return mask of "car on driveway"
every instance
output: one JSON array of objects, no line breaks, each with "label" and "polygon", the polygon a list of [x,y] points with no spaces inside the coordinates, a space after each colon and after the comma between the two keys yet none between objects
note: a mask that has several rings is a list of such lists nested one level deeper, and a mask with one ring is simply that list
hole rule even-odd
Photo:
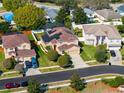
[{"label": "car on driveway", "polygon": [[113,58],[114,56],[115,58],[116,54],[114,50],[110,50],[110,53]]},{"label": "car on driveway", "polygon": [[20,87],[20,84],[18,83],[6,83],[5,86],[5,88],[9,89],[12,88],[16,88]]}]

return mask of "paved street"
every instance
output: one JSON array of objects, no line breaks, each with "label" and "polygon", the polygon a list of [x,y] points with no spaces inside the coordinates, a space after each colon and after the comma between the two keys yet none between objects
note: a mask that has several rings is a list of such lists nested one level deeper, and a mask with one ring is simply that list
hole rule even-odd
[{"label": "paved street", "polygon": [[[22,81],[29,80],[29,78],[33,78],[37,79],[40,83],[47,83],[52,82],[61,81],[69,79],[73,72],[74,71],[76,70],[68,70],[66,71],[58,72],[43,74],[31,76],[26,77],[14,78],[8,79],[4,79],[0,80],[0,89],[4,89],[4,84],[8,82],[18,82],[18,83]],[[83,77],[96,75],[103,74],[111,73],[122,74],[124,75],[124,67],[122,66],[109,66],[105,65],[107,66],[97,66],[85,68],[80,69],[76,69],[80,76]]]},{"label": "paved street", "polygon": [[88,67],[88,66],[80,56],[79,54],[72,54],[74,55],[70,55],[72,61],[74,66],[74,68],[79,68]]}]

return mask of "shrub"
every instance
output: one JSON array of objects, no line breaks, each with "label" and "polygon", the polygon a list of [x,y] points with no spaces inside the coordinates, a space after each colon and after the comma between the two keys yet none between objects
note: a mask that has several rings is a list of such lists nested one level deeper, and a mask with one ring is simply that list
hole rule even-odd
[{"label": "shrub", "polygon": [[48,59],[51,61],[56,61],[58,59],[59,55],[57,52],[58,51],[53,50],[49,50],[47,54]]},{"label": "shrub", "polygon": [[5,59],[3,62],[3,65],[6,69],[11,70],[9,69],[14,69],[14,67],[16,64],[16,62],[14,58],[7,58],[9,59]]},{"label": "shrub", "polygon": [[62,66],[60,67],[65,67],[69,65],[71,63],[69,55],[65,54],[61,56],[60,56],[57,61],[58,65]]},{"label": "shrub", "polygon": [[124,25],[121,25],[117,26],[118,29],[120,33],[124,33]]},{"label": "shrub", "polygon": [[117,78],[111,79],[104,79],[101,81],[105,83],[106,84],[107,84],[112,87],[117,87],[123,84],[124,84],[124,78],[119,76],[115,77]]}]

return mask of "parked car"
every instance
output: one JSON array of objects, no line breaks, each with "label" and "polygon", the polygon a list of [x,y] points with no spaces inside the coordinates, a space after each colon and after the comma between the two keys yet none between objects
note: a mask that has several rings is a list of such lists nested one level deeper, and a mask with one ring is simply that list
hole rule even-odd
[{"label": "parked car", "polygon": [[23,81],[23,83],[22,81],[20,85],[23,87],[29,86],[28,85],[28,81]]},{"label": "parked car", "polygon": [[113,57],[117,56],[116,55],[114,50],[110,50],[111,56]]},{"label": "parked car", "polygon": [[16,88],[20,87],[20,84],[18,83],[6,83],[5,86],[5,88],[9,89],[12,88]]}]

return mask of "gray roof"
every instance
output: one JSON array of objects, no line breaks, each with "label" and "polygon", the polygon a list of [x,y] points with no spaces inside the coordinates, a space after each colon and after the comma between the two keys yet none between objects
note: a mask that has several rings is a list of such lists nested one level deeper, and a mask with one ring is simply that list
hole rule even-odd
[{"label": "gray roof", "polygon": [[118,7],[118,10],[122,12],[124,12],[124,5],[122,5]]},{"label": "gray roof", "polygon": [[106,20],[113,19],[117,19],[121,18],[121,15],[120,15],[112,10],[113,9],[105,9],[101,10],[96,10],[95,12],[106,19]]},{"label": "gray roof", "polygon": [[110,39],[121,39],[121,37],[118,31],[114,26],[110,25],[96,24],[84,24],[83,27],[84,32],[87,34],[94,34],[96,36],[105,36],[109,38]]}]

